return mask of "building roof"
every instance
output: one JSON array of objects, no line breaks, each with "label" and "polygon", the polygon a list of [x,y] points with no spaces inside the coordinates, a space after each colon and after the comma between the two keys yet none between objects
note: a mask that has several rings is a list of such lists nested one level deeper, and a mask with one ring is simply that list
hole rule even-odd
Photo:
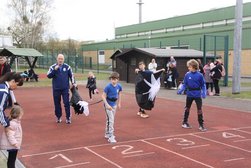
[{"label": "building roof", "polygon": [[[147,55],[154,57],[169,57],[173,56],[176,57],[180,57],[185,58],[183,57],[191,58],[189,57],[198,58],[202,58],[203,56],[203,52],[201,51],[196,50],[192,49],[168,49],[150,48],[130,48],[132,49],[124,50],[118,50],[121,52],[115,51],[115,52],[111,57],[111,59],[124,55],[126,53],[128,53],[134,51],[145,53]],[[214,54],[207,53],[206,56],[207,57],[214,57]]]},{"label": "building roof", "polygon": [[0,55],[5,56],[18,56],[23,57],[21,56],[35,57],[39,57],[43,56],[40,52],[32,48],[4,48],[4,50],[3,48],[1,52],[0,50]]}]

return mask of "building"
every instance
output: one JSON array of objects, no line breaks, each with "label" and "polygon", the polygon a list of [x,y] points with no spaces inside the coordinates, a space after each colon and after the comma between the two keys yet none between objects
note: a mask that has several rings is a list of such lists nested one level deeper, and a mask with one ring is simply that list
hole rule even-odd
[{"label": "building", "polygon": [[[233,65],[233,47],[235,15],[235,6],[229,6],[231,7],[220,8],[192,14],[148,22],[137,24],[120,27],[115,28],[115,39],[101,42],[86,44],[82,45],[81,47],[84,56],[93,58],[93,63],[98,63],[99,53],[101,50],[103,54],[102,59],[105,60],[105,64],[112,64],[112,60],[110,58],[117,49],[136,48],[168,48],[172,49],[174,48],[193,49],[216,55],[220,55],[224,60],[230,76],[232,75]],[[241,76],[251,76],[251,70],[249,67],[251,64],[251,8],[251,2],[243,3],[242,48]]]},{"label": "building", "polygon": [[[169,62],[169,58],[172,56],[174,57],[177,63],[177,68],[179,75],[178,81],[181,81],[188,70],[187,69],[186,62],[191,59],[203,59],[203,52],[197,50],[189,49],[170,49],[148,48],[132,48],[130,49],[126,49],[118,50],[111,56],[113,68],[113,70],[118,72],[120,75],[120,79],[129,83],[134,83],[135,81],[136,74],[135,73],[135,69],[138,68],[138,63],[142,61],[145,62],[149,63],[153,57],[155,59],[158,66],[157,69],[166,68],[167,63]],[[210,60],[214,59],[214,54],[207,54],[206,56],[207,60],[212,59]],[[163,74],[162,83],[165,76],[165,74]],[[146,66],[147,68],[147,63]]]},{"label": "building", "polygon": [[9,47],[13,47],[13,40],[12,36],[2,35],[0,35],[0,48]]}]

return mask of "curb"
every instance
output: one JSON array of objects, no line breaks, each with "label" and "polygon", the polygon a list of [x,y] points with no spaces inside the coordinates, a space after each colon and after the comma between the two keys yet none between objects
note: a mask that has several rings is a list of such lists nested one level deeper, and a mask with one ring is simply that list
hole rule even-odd
[{"label": "curb", "polygon": [[[25,168],[25,166],[21,163],[19,159],[17,158],[15,166],[17,167],[15,168]],[[5,151],[1,150],[0,153],[0,157],[5,158],[7,161],[7,159],[8,156],[7,151]],[[6,162],[6,164],[7,164],[7,163]],[[7,165],[6,166],[7,168]]]}]

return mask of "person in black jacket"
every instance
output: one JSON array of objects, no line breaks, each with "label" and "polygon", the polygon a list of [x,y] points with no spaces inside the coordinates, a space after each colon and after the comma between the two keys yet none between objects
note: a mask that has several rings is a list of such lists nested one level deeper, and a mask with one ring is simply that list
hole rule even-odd
[{"label": "person in black jacket", "polygon": [[2,56],[0,56],[0,76],[2,76],[8,72],[11,72],[11,67],[7,62],[7,61],[6,57]]},{"label": "person in black jacket", "polygon": [[211,69],[210,73],[214,75],[212,75],[213,83],[215,88],[215,92],[214,96],[220,96],[219,80],[220,80],[222,76],[221,73],[223,69],[222,68],[221,62],[220,60],[216,60],[215,65],[215,67]]},{"label": "person in black jacket", "polygon": [[[5,56],[0,56],[0,77],[4,76],[6,73],[11,72],[12,72],[10,64],[8,64],[7,59]],[[13,101],[15,105],[19,105],[18,104],[17,102],[13,91],[10,91],[10,96],[8,100],[8,107],[12,107],[13,103]]]},{"label": "person in black jacket", "polygon": [[86,88],[90,89],[89,90],[89,95],[91,101],[92,99],[92,94],[95,94],[95,90],[97,89],[96,84],[96,78],[93,73],[93,72],[90,71],[88,75],[88,78]]}]

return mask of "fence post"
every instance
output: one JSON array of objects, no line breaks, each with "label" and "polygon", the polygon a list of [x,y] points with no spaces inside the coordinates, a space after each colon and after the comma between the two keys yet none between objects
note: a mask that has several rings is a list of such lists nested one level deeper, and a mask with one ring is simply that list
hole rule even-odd
[{"label": "fence post", "polygon": [[229,36],[225,36],[224,39],[224,61],[225,71],[226,73],[224,79],[224,86],[228,86],[228,49],[229,51],[228,44]]},{"label": "fence post", "polygon": [[205,66],[206,63],[206,35],[203,35],[203,62]]}]

